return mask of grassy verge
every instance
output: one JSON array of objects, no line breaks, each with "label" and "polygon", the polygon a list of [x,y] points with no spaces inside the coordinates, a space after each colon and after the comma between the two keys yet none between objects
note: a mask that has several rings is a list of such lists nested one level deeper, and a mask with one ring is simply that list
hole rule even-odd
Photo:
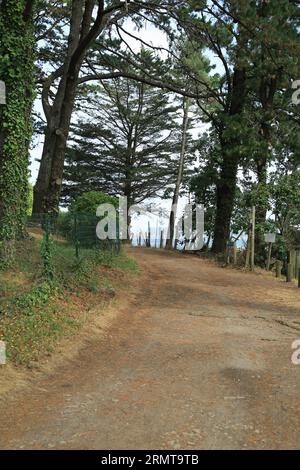
[{"label": "grassy verge", "polygon": [[136,263],[122,252],[118,255],[106,251],[102,252],[90,249],[81,250],[80,258],[76,259],[74,255],[74,248],[63,241],[54,243],[52,256],[53,260],[54,278],[50,280],[46,279],[43,274],[43,265],[40,255],[41,241],[36,239],[31,239],[19,243],[17,260],[15,266],[10,271],[0,272],[0,340],[6,341],[8,360],[13,363],[19,365],[31,366],[43,356],[51,354],[57,342],[61,337],[75,334],[83,321],[84,314],[96,306],[104,308],[105,304],[115,295],[115,291],[129,274],[137,271]]}]

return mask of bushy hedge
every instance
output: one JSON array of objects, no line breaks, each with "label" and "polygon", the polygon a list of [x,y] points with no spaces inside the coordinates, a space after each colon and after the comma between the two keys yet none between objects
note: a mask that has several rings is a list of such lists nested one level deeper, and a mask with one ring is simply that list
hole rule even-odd
[{"label": "bushy hedge", "polygon": [[101,192],[91,191],[81,195],[72,203],[68,212],[60,214],[57,221],[57,229],[59,233],[69,240],[77,243],[82,247],[91,247],[100,241],[96,238],[96,227],[99,219],[96,215],[96,211],[99,205],[107,203],[112,204],[116,209],[118,205],[118,199]]}]

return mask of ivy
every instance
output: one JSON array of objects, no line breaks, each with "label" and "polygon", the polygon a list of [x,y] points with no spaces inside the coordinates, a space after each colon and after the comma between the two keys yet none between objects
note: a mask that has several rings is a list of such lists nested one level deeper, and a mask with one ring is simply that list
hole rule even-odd
[{"label": "ivy", "polygon": [[44,237],[41,243],[41,257],[43,261],[44,271],[43,269],[43,274],[46,279],[51,280],[54,278],[54,273],[53,252],[54,248],[53,241],[50,237],[51,236],[50,231],[46,230]]},{"label": "ivy", "polygon": [[29,191],[28,180],[29,148],[31,136],[31,112],[34,95],[34,52],[35,42],[34,33],[33,10],[29,17],[23,18],[26,0],[6,0],[2,2],[0,14],[0,79],[6,83],[6,105],[0,107],[0,265],[7,264],[12,261],[14,254],[14,246],[15,240],[25,235],[25,226]]}]

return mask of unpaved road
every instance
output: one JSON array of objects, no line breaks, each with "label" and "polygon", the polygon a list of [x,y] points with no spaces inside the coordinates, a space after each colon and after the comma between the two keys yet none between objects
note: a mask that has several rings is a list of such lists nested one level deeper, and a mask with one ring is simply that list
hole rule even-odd
[{"label": "unpaved road", "polygon": [[300,448],[300,367],[291,364],[291,343],[300,337],[300,292],[295,287],[266,276],[241,273],[233,270],[219,268],[208,262],[184,255],[138,249],[135,255],[141,267],[141,287],[133,300],[131,308],[122,309],[104,338],[86,344],[76,356],[9,401],[0,405],[0,448],[63,449],[207,449]]}]

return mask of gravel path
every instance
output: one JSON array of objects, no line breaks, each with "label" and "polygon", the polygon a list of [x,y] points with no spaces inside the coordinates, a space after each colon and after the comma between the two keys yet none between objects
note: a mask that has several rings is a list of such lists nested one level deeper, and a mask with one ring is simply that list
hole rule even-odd
[{"label": "gravel path", "polygon": [[7,403],[0,403],[0,448],[65,449],[267,449],[299,448],[300,402],[300,367],[291,364],[292,342],[300,337],[300,291],[295,287],[266,275],[241,273],[235,270],[219,268],[208,262],[186,255],[143,249],[131,249],[141,268],[138,288],[132,299],[130,308],[119,305],[117,318],[99,341],[94,339],[84,344],[77,355],[37,381]]}]

